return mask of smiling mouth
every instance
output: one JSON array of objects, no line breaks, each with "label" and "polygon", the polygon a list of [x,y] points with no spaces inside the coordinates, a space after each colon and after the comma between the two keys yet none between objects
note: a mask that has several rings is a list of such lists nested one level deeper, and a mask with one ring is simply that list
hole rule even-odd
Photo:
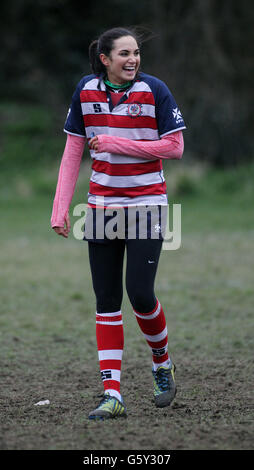
[{"label": "smiling mouth", "polygon": [[133,66],[127,67],[128,66],[124,67],[123,66],[123,70],[130,72],[134,72],[136,69],[137,68]]}]

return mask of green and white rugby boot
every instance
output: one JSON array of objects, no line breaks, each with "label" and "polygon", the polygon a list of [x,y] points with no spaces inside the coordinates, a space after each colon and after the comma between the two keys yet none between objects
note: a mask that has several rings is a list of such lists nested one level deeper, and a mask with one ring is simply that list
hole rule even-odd
[{"label": "green and white rugby boot", "polygon": [[154,391],[155,405],[158,407],[165,407],[170,405],[174,398],[176,394],[176,389],[174,373],[176,368],[173,363],[172,368],[168,368],[161,366],[156,371],[152,370],[154,387]]},{"label": "green and white rugby boot", "polygon": [[122,417],[127,417],[126,408],[124,404],[115,397],[110,395],[107,393],[105,393],[97,408],[90,412],[88,417],[90,418],[88,419],[95,419],[102,420],[115,418]]}]

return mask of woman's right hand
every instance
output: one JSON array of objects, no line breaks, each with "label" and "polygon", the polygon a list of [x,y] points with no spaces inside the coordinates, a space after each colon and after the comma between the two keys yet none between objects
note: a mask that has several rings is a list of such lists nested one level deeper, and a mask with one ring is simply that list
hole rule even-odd
[{"label": "woman's right hand", "polygon": [[68,237],[70,230],[71,226],[70,221],[69,214],[68,212],[65,218],[65,226],[63,227],[53,227],[54,231],[59,235],[64,236],[62,237],[68,238]]},{"label": "woman's right hand", "polygon": [[97,135],[93,137],[89,140],[89,148],[90,148],[96,152],[97,154],[98,152],[98,137]]}]

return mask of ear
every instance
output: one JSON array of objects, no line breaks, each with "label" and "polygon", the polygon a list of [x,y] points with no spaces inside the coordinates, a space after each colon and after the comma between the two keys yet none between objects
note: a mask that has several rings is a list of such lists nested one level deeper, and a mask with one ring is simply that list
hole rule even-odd
[{"label": "ear", "polygon": [[102,63],[105,67],[109,66],[109,59],[105,54],[101,53],[99,56]]}]

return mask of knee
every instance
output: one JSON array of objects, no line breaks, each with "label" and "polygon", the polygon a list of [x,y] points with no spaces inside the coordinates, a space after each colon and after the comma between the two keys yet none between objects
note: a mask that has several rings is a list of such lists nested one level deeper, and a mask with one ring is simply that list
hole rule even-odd
[{"label": "knee", "polygon": [[133,289],[127,289],[128,296],[132,306],[135,311],[142,313],[147,313],[153,310],[156,304],[156,298],[154,292],[148,292],[144,290],[135,289],[131,288]]},{"label": "knee", "polygon": [[98,313],[102,313],[119,311],[121,308],[122,299],[122,295],[119,293],[113,292],[113,293],[101,291],[96,293],[96,309]]}]

